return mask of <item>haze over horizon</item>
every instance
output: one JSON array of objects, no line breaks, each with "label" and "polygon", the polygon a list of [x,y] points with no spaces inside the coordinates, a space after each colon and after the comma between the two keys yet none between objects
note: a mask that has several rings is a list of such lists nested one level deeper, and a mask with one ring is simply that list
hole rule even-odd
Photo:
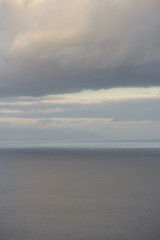
[{"label": "haze over horizon", "polygon": [[102,139],[109,140],[156,140],[160,139],[160,58],[160,17],[159,13],[160,5],[159,0],[68,0],[0,0],[0,129],[1,133],[0,141],[24,141],[33,140],[37,141],[62,140],[98,140]]}]

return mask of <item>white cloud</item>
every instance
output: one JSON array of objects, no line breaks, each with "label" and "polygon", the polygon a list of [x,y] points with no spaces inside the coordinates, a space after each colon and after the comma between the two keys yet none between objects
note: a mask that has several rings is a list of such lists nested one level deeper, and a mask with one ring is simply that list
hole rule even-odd
[{"label": "white cloud", "polygon": [[[38,102],[33,102],[35,101],[31,102],[29,102],[23,101],[25,102],[17,101],[10,101],[8,100],[10,99],[6,99],[9,101],[3,101],[0,102],[0,106],[24,106],[22,107],[34,105],[38,104]],[[17,99],[18,101],[18,98]]]},{"label": "white cloud", "polygon": [[15,125],[20,126],[30,126],[35,127],[40,126],[42,125],[41,121],[44,119],[39,118],[41,119],[33,118],[28,118],[12,117],[0,117],[0,123],[8,125],[17,126]]},{"label": "white cloud", "polygon": [[17,114],[22,113],[25,111],[17,110],[4,109],[0,109],[0,113],[5,114]]},{"label": "white cloud", "polygon": [[139,100],[156,99],[160,99],[160,88],[158,87],[152,87],[150,88],[120,88],[108,89],[94,90],[96,91],[90,90],[85,90],[81,92],[74,93],[68,94],[52,95],[43,97],[40,101],[40,103],[49,105],[52,104],[92,104],[106,102],[119,102],[132,101]]},{"label": "white cloud", "polygon": [[[122,102],[142,100],[149,100],[160,99],[160,87],[152,87],[148,88],[115,88],[111,89],[91,90],[85,90],[80,92],[64,94],[48,95],[41,97],[22,97],[8,98],[4,99],[7,101],[0,101],[0,106],[21,107],[27,107],[31,109],[26,109],[26,113],[28,111],[46,113],[62,112],[65,111],[61,108],[55,108],[55,105],[62,105],[79,104],[83,104],[85,105],[102,103],[107,102],[111,103],[112,102]],[[44,109],[38,109],[38,108],[43,106],[47,107]],[[54,105],[54,108],[50,108],[51,105]],[[8,110],[6,109],[7,110],[1,110],[1,112],[3,111],[4,112]]]}]

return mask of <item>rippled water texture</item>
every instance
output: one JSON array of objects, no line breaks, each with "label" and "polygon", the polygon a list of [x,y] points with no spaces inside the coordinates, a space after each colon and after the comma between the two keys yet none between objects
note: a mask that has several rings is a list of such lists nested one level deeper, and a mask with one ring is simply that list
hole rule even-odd
[{"label": "rippled water texture", "polygon": [[160,149],[109,149],[105,150],[83,149],[51,149],[10,149],[0,150],[0,240],[109,240],[160,240]]}]

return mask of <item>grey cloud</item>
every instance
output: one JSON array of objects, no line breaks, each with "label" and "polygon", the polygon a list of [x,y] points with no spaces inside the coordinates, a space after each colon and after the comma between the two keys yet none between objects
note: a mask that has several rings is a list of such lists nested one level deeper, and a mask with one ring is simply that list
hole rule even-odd
[{"label": "grey cloud", "polygon": [[160,100],[137,100],[135,101],[121,102],[103,103],[99,104],[81,105],[76,104],[72,105],[64,106],[65,111],[61,113],[57,113],[56,116],[63,117],[68,117],[72,116],[74,118],[78,118],[82,117],[87,118],[97,118],[95,117],[104,118],[113,118],[115,122],[116,121],[160,121],[160,113],[156,110],[158,109],[160,104]]},{"label": "grey cloud", "polygon": [[0,15],[0,20],[1,24],[0,28],[0,93],[1,97],[26,95],[37,96],[54,93],[61,93],[79,91],[83,89],[93,89],[134,86],[160,86],[160,49],[159,45],[160,33],[160,21],[159,12],[160,4],[159,0],[126,0],[119,1],[99,0],[85,0],[74,3],[70,0],[66,1],[30,1],[4,0],[1,2]]},{"label": "grey cloud", "polygon": [[14,117],[28,119],[42,119],[41,121],[42,125],[45,125],[54,119],[59,119],[58,122],[60,122],[60,119],[67,118],[79,119],[96,118],[107,118],[114,119],[114,122],[121,121],[160,121],[160,112],[156,109],[159,109],[160,101],[159,99],[155,100],[140,100],[117,102],[105,102],[97,104],[57,104],[55,103],[49,106],[41,104],[28,106],[27,107],[21,106],[10,106],[7,108],[2,107],[0,110],[0,118],[7,117],[11,118]]}]

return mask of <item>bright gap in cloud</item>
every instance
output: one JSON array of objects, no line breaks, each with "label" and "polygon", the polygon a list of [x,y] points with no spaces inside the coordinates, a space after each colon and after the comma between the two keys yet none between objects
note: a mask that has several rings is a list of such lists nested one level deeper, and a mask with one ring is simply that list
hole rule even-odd
[{"label": "bright gap in cloud", "polygon": [[127,101],[143,99],[156,99],[160,98],[160,87],[152,87],[148,88],[117,88],[111,89],[91,90],[85,90],[81,92],[67,94],[51,95],[43,97],[42,102],[43,103],[49,103],[47,104],[54,103],[60,103],[64,104],[75,103],[90,104],[94,103],[107,102],[116,102]]},{"label": "bright gap in cloud", "polygon": [[46,104],[44,105],[59,104],[92,104],[106,102],[123,102],[128,101],[156,99],[160,99],[160,87],[151,87],[147,88],[114,88],[110,89],[92,90],[84,90],[80,92],[72,93],[60,94],[52,95],[48,95],[40,97],[15,97],[11,98],[1,99],[0,104],[0,106],[22,106],[20,107],[30,106],[35,105],[33,106],[41,105]]}]

